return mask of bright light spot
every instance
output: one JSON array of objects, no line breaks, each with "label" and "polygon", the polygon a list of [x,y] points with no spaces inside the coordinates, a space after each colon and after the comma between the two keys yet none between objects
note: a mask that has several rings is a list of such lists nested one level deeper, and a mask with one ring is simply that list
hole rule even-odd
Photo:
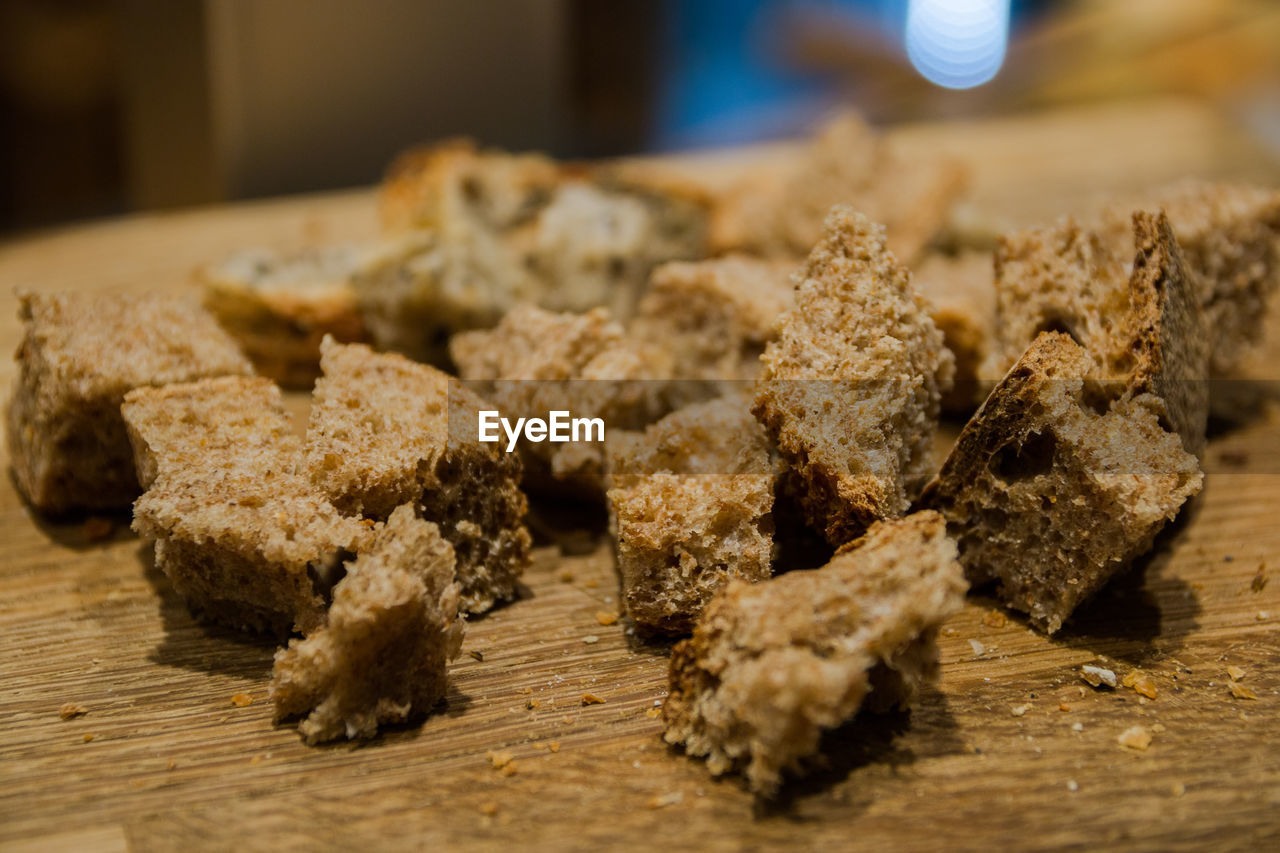
[{"label": "bright light spot", "polygon": [[915,68],[927,79],[940,86],[953,89],[967,89],[986,83],[994,77],[1003,63],[1007,45],[1010,0],[909,0],[905,32],[905,44],[908,56]]}]

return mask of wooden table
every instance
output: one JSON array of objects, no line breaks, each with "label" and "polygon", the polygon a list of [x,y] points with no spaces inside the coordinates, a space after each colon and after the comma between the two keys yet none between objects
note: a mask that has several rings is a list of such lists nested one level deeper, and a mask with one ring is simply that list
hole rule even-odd
[{"label": "wooden table", "polygon": [[[368,744],[307,748],[290,727],[273,728],[266,690],[274,647],[194,623],[123,518],[107,541],[92,541],[92,527],[34,519],[6,481],[0,488],[0,526],[7,551],[0,574],[0,840],[18,849],[377,847],[694,848],[1028,849],[1117,847],[1158,850],[1257,849],[1280,841],[1280,583],[1263,581],[1280,570],[1280,424],[1274,417],[1215,438],[1207,454],[1208,486],[1140,569],[1107,590],[1058,636],[1047,640],[978,597],[947,625],[941,640],[942,680],[909,715],[862,719],[829,739],[827,770],[787,788],[778,804],[760,806],[734,779],[714,780],[703,765],[664,746],[654,708],[665,694],[666,650],[637,643],[620,624],[602,625],[597,616],[618,608],[616,584],[607,545],[581,557],[540,549],[520,602],[471,623],[445,707],[418,726],[395,730]],[[192,266],[248,244],[286,246],[368,235],[375,229],[372,196],[360,192],[114,221],[35,237],[0,247],[0,341],[11,350],[17,339],[10,288],[186,288]],[[1137,128],[1176,126],[1183,133],[1142,157],[1142,178],[1153,181],[1187,173],[1277,175],[1273,161],[1244,158],[1234,133],[1197,105],[1167,102],[1138,108],[966,126],[943,139],[978,164],[975,197],[991,216],[1016,216],[1047,208],[1045,193],[1116,173]],[[1045,122],[1117,153],[1101,163],[995,164],[985,156],[1049,137]],[[1137,669],[1150,675],[1159,696],[1148,700],[1129,688],[1097,691],[1082,683],[1077,668],[1096,661],[1123,676]],[[1155,735],[1145,752],[1122,748],[1116,737],[1137,724]],[[1231,696],[1227,666],[1240,666],[1256,701]],[[492,754],[513,755],[513,775],[493,768]],[[88,708],[84,716],[61,720],[64,702]],[[916,145],[931,135],[916,127],[902,134]],[[231,703],[237,692],[254,697],[246,708]],[[585,691],[606,701],[584,708]]]}]

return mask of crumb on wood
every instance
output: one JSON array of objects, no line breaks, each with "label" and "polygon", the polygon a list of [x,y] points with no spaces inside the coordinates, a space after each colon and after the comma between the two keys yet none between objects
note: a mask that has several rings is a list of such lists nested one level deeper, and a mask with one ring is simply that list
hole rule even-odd
[{"label": "crumb on wood", "polygon": [[88,709],[81,705],[69,702],[62,705],[59,710],[59,715],[61,720],[69,720],[84,715],[88,713]]},{"label": "crumb on wood", "polygon": [[528,687],[524,687],[522,688],[518,688],[514,691],[518,694],[523,695],[528,695],[532,693],[532,688]]},{"label": "crumb on wood", "polygon": [[467,653],[470,657],[477,661],[484,661],[484,656],[482,652],[477,650],[471,650]]},{"label": "crumb on wood", "polygon": [[510,764],[513,760],[512,754],[508,751],[496,752],[491,750],[486,753],[486,759],[490,762],[492,767],[499,770]]},{"label": "crumb on wood", "polygon": [[1162,733],[1166,731],[1166,727],[1162,724],[1157,722],[1151,726],[1151,732],[1154,734]]},{"label": "crumb on wood", "polygon": [[531,698],[526,701],[525,706],[527,710],[535,710],[540,706],[540,702],[536,699]]},{"label": "crumb on wood", "polygon": [[1078,792],[1079,788],[1078,783],[1074,780],[1068,780],[1066,784],[1067,790],[1073,793]]},{"label": "crumb on wood", "polygon": [[1146,750],[1151,744],[1152,740],[1152,735],[1143,726],[1133,726],[1122,733],[1118,736],[1117,741],[1121,746],[1131,749],[1142,751]]},{"label": "crumb on wood", "polygon": [[1176,782],[1172,784],[1170,790],[1173,797],[1182,797],[1186,792],[1185,784],[1180,782]]},{"label": "crumb on wood", "polygon": [[1084,727],[1081,722],[1077,722],[1072,725],[1072,731],[1077,732],[1084,732]]},{"label": "crumb on wood", "polygon": [[95,735],[91,733],[87,733],[83,735],[83,742],[86,743],[90,742],[95,739]]},{"label": "crumb on wood", "polygon": [[661,716],[661,708],[650,708],[645,711],[645,716],[652,719]]},{"label": "crumb on wood", "polygon": [[548,745],[549,751],[553,753],[558,753],[560,749],[560,741],[551,741]]},{"label": "crumb on wood", "polygon": [[1063,712],[1069,712],[1071,709],[1069,704],[1065,702],[1059,702],[1058,709]]},{"label": "crumb on wood", "polygon": [[1018,717],[1024,716],[1031,707],[1027,704],[1023,704],[1011,707],[1011,712],[1013,716]]},{"label": "crumb on wood", "polygon": [[1250,588],[1252,592],[1259,593],[1264,590],[1269,580],[1266,563],[1264,562],[1258,568],[1250,583]]},{"label": "crumb on wood", "polygon": [[1139,670],[1132,670],[1124,676],[1122,682],[1123,686],[1131,688],[1142,696],[1151,699],[1156,699],[1159,694],[1152,680],[1146,674]]},{"label": "crumb on wood", "polygon": [[681,803],[683,799],[683,792],[676,791],[655,795],[648,800],[648,807],[652,809],[658,809],[663,808]]},{"label": "crumb on wood", "polygon": [[510,760],[499,770],[504,777],[509,777],[515,775],[518,771],[516,760]]},{"label": "crumb on wood", "polygon": [[1243,668],[1233,665],[1226,666],[1226,672],[1232,681],[1240,681],[1245,679],[1247,673]]},{"label": "crumb on wood", "polygon": [[244,693],[236,693],[231,698],[231,703],[237,707],[243,708],[252,704],[254,700],[251,695]]},{"label": "crumb on wood", "polygon": [[175,760],[171,759],[167,762],[166,770],[171,771],[175,769],[177,765]]},{"label": "crumb on wood", "polygon": [[595,635],[589,635],[583,638],[583,643],[586,644],[591,645],[595,644],[599,642],[599,637]]},{"label": "crumb on wood", "polygon": [[1235,699],[1254,700],[1258,699],[1256,693],[1241,683],[1232,681],[1227,684],[1230,693]]},{"label": "crumb on wood", "polygon": [[605,700],[591,693],[584,693],[581,700],[581,705],[586,706],[600,704],[604,704]]},{"label": "crumb on wood", "polygon": [[975,639],[969,639],[968,641],[975,656],[980,656],[985,653],[986,649],[983,643]]},{"label": "crumb on wood", "polygon": [[498,802],[490,800],[484,802],[479,805],[479,810],[483,815],[491,817],[495,815],[498,811]]},{"label": "crumb on wood", "polygon": [[1082,665],[1081,670],[1081,677],[1086,683],[1095,688],[1100,688],[1104,686],[1111,688],[1115,688],[1118,682],[1114,671],[1093,665]]},{"label": "crumb on wood", "polygon": [[596,621],[602,626],[610,626],[616,624],[619,617],[616,612],[608,611],[601,611],[596,613]]},{"label": "crumb on wood", "polygon": [[574,573],[570,570],[566,569],[559,572],[558,576],[558,580],[563,583],[572,583],[574,579]]},{"label": "crumb on wood", "polygon": [[985,626],[997,629],[1006,627],[1008,621],[1006,616],[1001,612],[997,610],[991,610],[984,613],[982,618],[982,622]]}]

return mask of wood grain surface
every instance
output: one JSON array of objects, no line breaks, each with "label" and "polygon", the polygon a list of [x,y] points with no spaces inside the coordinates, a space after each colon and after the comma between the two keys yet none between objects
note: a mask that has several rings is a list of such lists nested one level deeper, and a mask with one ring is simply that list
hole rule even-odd
[{"label": "wood grain surface", "polygon": [[[1280,605],[1280,556],[1280,420],[1271,417],[1215,437],[1207,454],[1207,487],[1145,562],[1078,614],[1061,634],[1048,640],[978,597],[947,625],[941,638],[942,680],[909,714],[859,718],[826,739],[827,766],[768,805],[663,744],[654,708],[665,694],[666,649],[635,641],[623,621],[604,625],[619,603],[611,556],[604,542],[579,556],[541,547],[519,602],[471,622],[445,705],[420,725],[396,729],[367,744],[306,748],[290,726],[273,727],[266,692],[273,646],[194,623],[122,516],[105,535],[99,523],[49,523],[31,515],[6,480],[0,487],[0,522],[5,548],[0,575],[0,843],[7,849],[123,850],[303,848],[524,849],[1047,849],[1252,850],[1280,844]],[[0,344],[15,346],[12,287],[144,289],[189,287],[190,268],[244,245],[285,246],[367,236],[375,227],[371,194],[363,192],[114,221],[30,238],[0,246]],[[1146,134],[1174,112],[1197,140],[1234,139],[1231,129],[1194,105],[1161,103],[1123,114],[1016,120],[964,128],[991,216],[1044,208],[1036,157],[996,165],[982,158],[1044,137],[1045,120],[1092,151],[1122,142],[1117,123]],[[1240,140],[1191,150],[1169,139],[1169,157],[1144,164],[1144,180],[1159,181],[1189,173],[1277,172],[1262,159],[1239,162]],[[1087,662],[1148,675],[1157,696],[1087,687],[1077,671]],[[1146,751],[1123,748],[1116,738],[1135,724],[1153,734]],[[1112,161],[1079,165],[1078,181],[1104,180],[1116,170]],[[1240,667],[1254,700],[1232,696],[1227,666]],[[87,713],[61,720],[64,703],[82,706]],[[1058,162],[1047,192],[1065,183]],[[240,692],[255,700],[243,708],[231,701]],[[584,707],[584,692],[605,700]],[[913,145],[930,136],[913,127]]]}]

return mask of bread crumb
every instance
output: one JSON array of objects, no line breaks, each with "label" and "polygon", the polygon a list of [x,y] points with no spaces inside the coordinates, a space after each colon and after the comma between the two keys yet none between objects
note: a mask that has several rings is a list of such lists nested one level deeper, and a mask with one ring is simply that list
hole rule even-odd
[{"label": "bread crumb", "polygon": [[1007,625],[1007,618],[1002,612],[993,610],[985,612],[982,618],[982,622],[985,626],[998,629],[1003,628]]},{"label": "bread crumb", "polygon": [[560,748],[560,741],[553,741],[548,744],[548,748],[550,752],[554,753],[558,753]]},{"label": "bread crumb", "polygon": [[596,613],[596,621],[602,626],[610,626],[614,624],[618,621],[618,615],[616,612],[606,611],[601,611]]},{"label": "bread crumb", "polygon": [[571,583],[574,579],[574,575],[572,571],[567,569],[561,571],[558,575],[558,580],[563,583]]},{"label": "bread crumb", "polygon": [[491,750],[486,753],[486,757],[490,762],[494,769],[502,769],[513,761],[513,756],[509,751],[497,752]]},{"label": "bread crumb", "polygon": [[661,716],[661,708],[650,708],[645,711],[645,716],[648,718],[656,718]]},{"label": "bread crumb", "polygon": [[514,760],[510,760],[502,766],[500,772],[505,777],[509,777],[516,774],[518,771],[517,765]]},{"label": "bread crumb", "polygon": [[483,661],[484,657],[483,653],[477,650],[472,650],[468,652],[468,655],[477,661]]},{"label": "bread crumb", "polygon": [[581,704],[584,706],[599,704],[603,704],[605,700],[590,693],[584,693],[581,700]]},{"label": "bread crumb", "polygon": [[1030,707],[1028,704],[1022,704],[1011,708],[1012,715],[1016,717],[1020,717],[1026,714]]},{"label": "bread crumb", "polygon": [[1151,726],[1152,733],[1161,733],[1166,731],[1166,727],[1160,723],[1156,723]]},{"label": "bread crumb", "polygon": [[237,707],[246,707],[252,704],[254,700],[251,695],[244,693],[236,693],[231,698],[231,703]]},{"label": "bread crumb", "polygon": [[1066,786],[1068,791],[1074,793],[1078,791],[1079,787],[1078,783],[1074,780],[1068,780]]},{"label": "bread crumb", "polygon": [[975,639],[969,639],[968,642],[970,645],[975,656],[980,656],[985,653],[986,649],[984,645],[979,641]]},{"label": "bread crumb", "polygon": [[599,583],[597,579],[590,579],[584,583],[584,586],[588,588],[594,588],[598,587]]},{"label": "bread crumb", "polygon": [[1261,593],[1267,584],[1269,579],[1266,564],[1262,563],[1258,568],[1250,584],[1250,589],[1255,593]]},{"label": "bread crumb", "polygon": [[1063,712],[1070,712],[1070,705],[1065,702],[1059,702],[1058,709]]},{"label": "bread crumb", "polygon": [[90,742],[95,739],[95,734],[83,734],[83,742],[86,743]]},{"label": "bread crumb", "polygon": [[1230,665],[1226,667],[1226,671],[1232,681],[1242,681],[1246,676],[1246,671],[1238,666]]},{"label": "bread crumb", "polygon": [[1140,751],[1145,750],[1149,747],[1152,741],[1152,736],[1146,729],[1141,726],[1133,726],[1125,731],[1117,738],[1117,742],[1124,747]]},{"label": "bread crumb", "polygon": [[526,687],[515,689],[515,693],[522,695],[528,695],[532,693],[532,688]]},{"label": "bread crumb", "polygon": [[659,795],[655,795],[648,800],[648,807],[652,809],[658,809],[681,803],[683,799],[683,792],[675,791]]},{"label": "bread crumb", "polygon": [[1084,728],[1083,723],[1077,722],[1072,725],[1072,731],[1077,732],[1083,732]]},{"label": "bread crumb", "polygon": [[1123,686],[1132,688],[1136,692],[1149,699],[1156,699],[1158,694],[1153,682],[1150,678],[1139,670],[1133,670],[1125,675],[1122,681]]},{"label": "bread crumb", "polygon": [[1092,665],[1085,665],[1081,667],[1081,676],[1084,681],[1091,686],[1097,688],[1104,686],[1111,688],[1115,688],[1117,684],[1117,679],[1114,671],[1096,666]]},{"label": "bread crumb", "polygon": [[590,645],[595,644],[599,642],[599,637],[595,635],[589,635],[583,638],[583,643]]},{"label": "bread crumb", "polygon": [[166,770],[171,771],[175,769],[177,765],[175,760],[171,759],[167,762]]},{"label": "bread crumb", "polygon": [[1255,700],[1258,698],[1254,691],[1235,681],[1228,683],[1228,688],[1232,696],[1238,699]]},{"label": "bread crumb", "polygon": [[537,709],[540,705],[539,700],[532,698],[526,701],[526,710],[532,710]]},{"label": "bread crumb", "polygon": [[88,713],[88,709],[81,705],[74,703],[65,703],[60,707],[59,714],[61,720],[68,720]]},{"label": "bread crumb", "polygon": [[479,811],[484,815],[491,817],[497,814],[498,808],[498,802],[490,800],[480,804]]},{"label": "bread crumb", "polygon": [[1186,788],[1184,784],[1180,782],[1176,782],[1171,785],[1171,794],[1175,797],[1180,797],[1184,795],[1186,791]]}]

